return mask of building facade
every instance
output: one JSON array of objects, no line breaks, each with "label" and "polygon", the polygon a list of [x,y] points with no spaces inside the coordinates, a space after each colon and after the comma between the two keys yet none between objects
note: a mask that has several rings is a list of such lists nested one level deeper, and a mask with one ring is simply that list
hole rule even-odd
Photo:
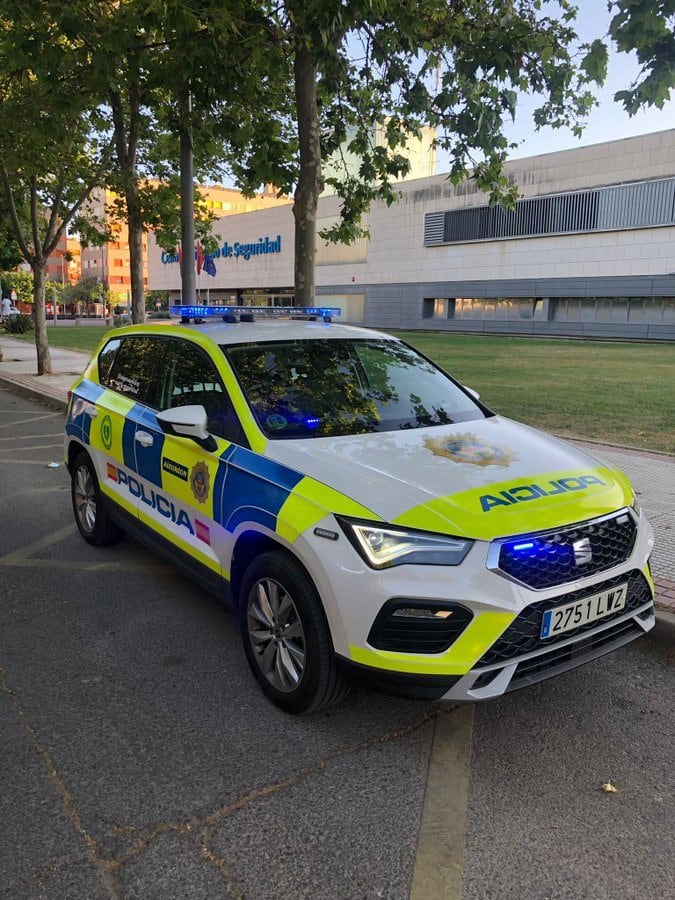
[{"label": "building facade", "polygon": [[[517,183],[521,196],[514,212],[491,206],[470,180],[454,187],[443,174],[399,184],[400,198],[396,205],[374,204],[365,223],[370,236],[348,246],[319,243],[316,263],[317,303],[343,307],[343,319],[377,327],[675,340],[675,129],[509,162],[505,171]],[[214,260],[215,276],[200,275],[200,301],[289,304],[293,298],[293,218],[290,206],[232,216],[216,224],[220,248]],[[180,275],[176,254],[163,253],[149,237],[149,287],[168,290],[176,301],[180,296]],[[318,229],[331,225],[339,214],[338,199],[324,196],[319,203]]]},{"label": "building facade", "polygon": [[[115,296],[114,302],[123,305],[129,302],[131,289],[128,231],[126,225],[116,222],[110,223],[114,236],[112,240],[101,247],[87,247],[82,249],[81,262],[81,277],[95,277]],[[201,186],[200,191],[204,194],[206,209],[218,218],[288,204],[288,198],[278,199],[272,191],[267,190],[260,196],[246,198],[238,191],[217,186]],[[102,223],[107,221],[106,209],[114,203],[116,196],[112,191],[99,191],[92,198],[88,207],[89,212],[94,220]],[[143,240],[143,251],[144,259],[143,278],[145,290],[149,289],[147,249],[148,249],[147,234]]]}]

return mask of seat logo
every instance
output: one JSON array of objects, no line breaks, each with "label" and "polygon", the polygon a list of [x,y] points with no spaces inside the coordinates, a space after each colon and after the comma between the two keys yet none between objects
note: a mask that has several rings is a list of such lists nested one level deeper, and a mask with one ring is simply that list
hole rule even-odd
[{"label": "seat logo", "polygon": [[588,564],[592,562],[592,550],[589,538],[586,537],[573,542],[572,546],[574,557],[574,564],[578,567]]},{"label": "seat logo", "polygon": [[210,485],[210,477],[208,468],[205,462],[201,461],[195,464],[190,475],[190,483],[193,495],[199,503],[204,503],[208,500]]}]

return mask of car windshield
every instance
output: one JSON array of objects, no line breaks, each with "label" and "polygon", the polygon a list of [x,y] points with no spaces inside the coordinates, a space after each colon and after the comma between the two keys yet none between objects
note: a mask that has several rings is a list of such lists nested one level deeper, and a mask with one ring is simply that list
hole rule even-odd
[{"label": "car windshield", "polygon": [[320,437],[411,429],[485,418],[484,413],[448,376],[410,347],[397,341],[380,339],[313,339],[252,343],[222,347],[233,368],[262,431],[271,439]]}]

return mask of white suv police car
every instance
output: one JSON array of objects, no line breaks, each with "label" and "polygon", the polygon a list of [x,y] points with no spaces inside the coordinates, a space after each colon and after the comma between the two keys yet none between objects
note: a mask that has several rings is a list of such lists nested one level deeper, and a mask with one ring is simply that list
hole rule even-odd
[{"label": "white suv police car", "polygon": [[382,333],[325,322],[335,310],[309,310],[316,321],[254,321],[250,309],[182,307],[183,324],[135,326],[109,331],[71,395],[65,445],[76,524],[89,544],[108,545],[127,531],[178,562],[198,581],[234,602],[250,669],[268,697],[289,712],[310,712],[338,700],[354,672],[381,690],[426,698],[473,701],[490,698],[560,673],[626,644],[654,626],[653,586],[648,563],[654,539],[626,477],[593,457],[543,433],[491,413],[476,396],[407,344]]}]

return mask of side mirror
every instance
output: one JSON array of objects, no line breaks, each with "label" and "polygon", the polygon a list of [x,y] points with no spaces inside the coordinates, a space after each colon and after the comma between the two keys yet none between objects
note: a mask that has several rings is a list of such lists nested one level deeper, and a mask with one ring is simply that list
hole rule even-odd
[{"label": "side mirror", "polygon": [[475,390],[470,387],[463,385],[464,388],[474,399],[479,400],[480,398],[480,394]]},{"label": "side mirror", "polygon": [[207,426],[207,412],[203,405],[189,405],[169,409],[157,414],[157,420],[164,433],[180,437],[185,437],[191,439],[208,451],[212,452],[217,449],[217,443],[214,437],[209,434]]}]

